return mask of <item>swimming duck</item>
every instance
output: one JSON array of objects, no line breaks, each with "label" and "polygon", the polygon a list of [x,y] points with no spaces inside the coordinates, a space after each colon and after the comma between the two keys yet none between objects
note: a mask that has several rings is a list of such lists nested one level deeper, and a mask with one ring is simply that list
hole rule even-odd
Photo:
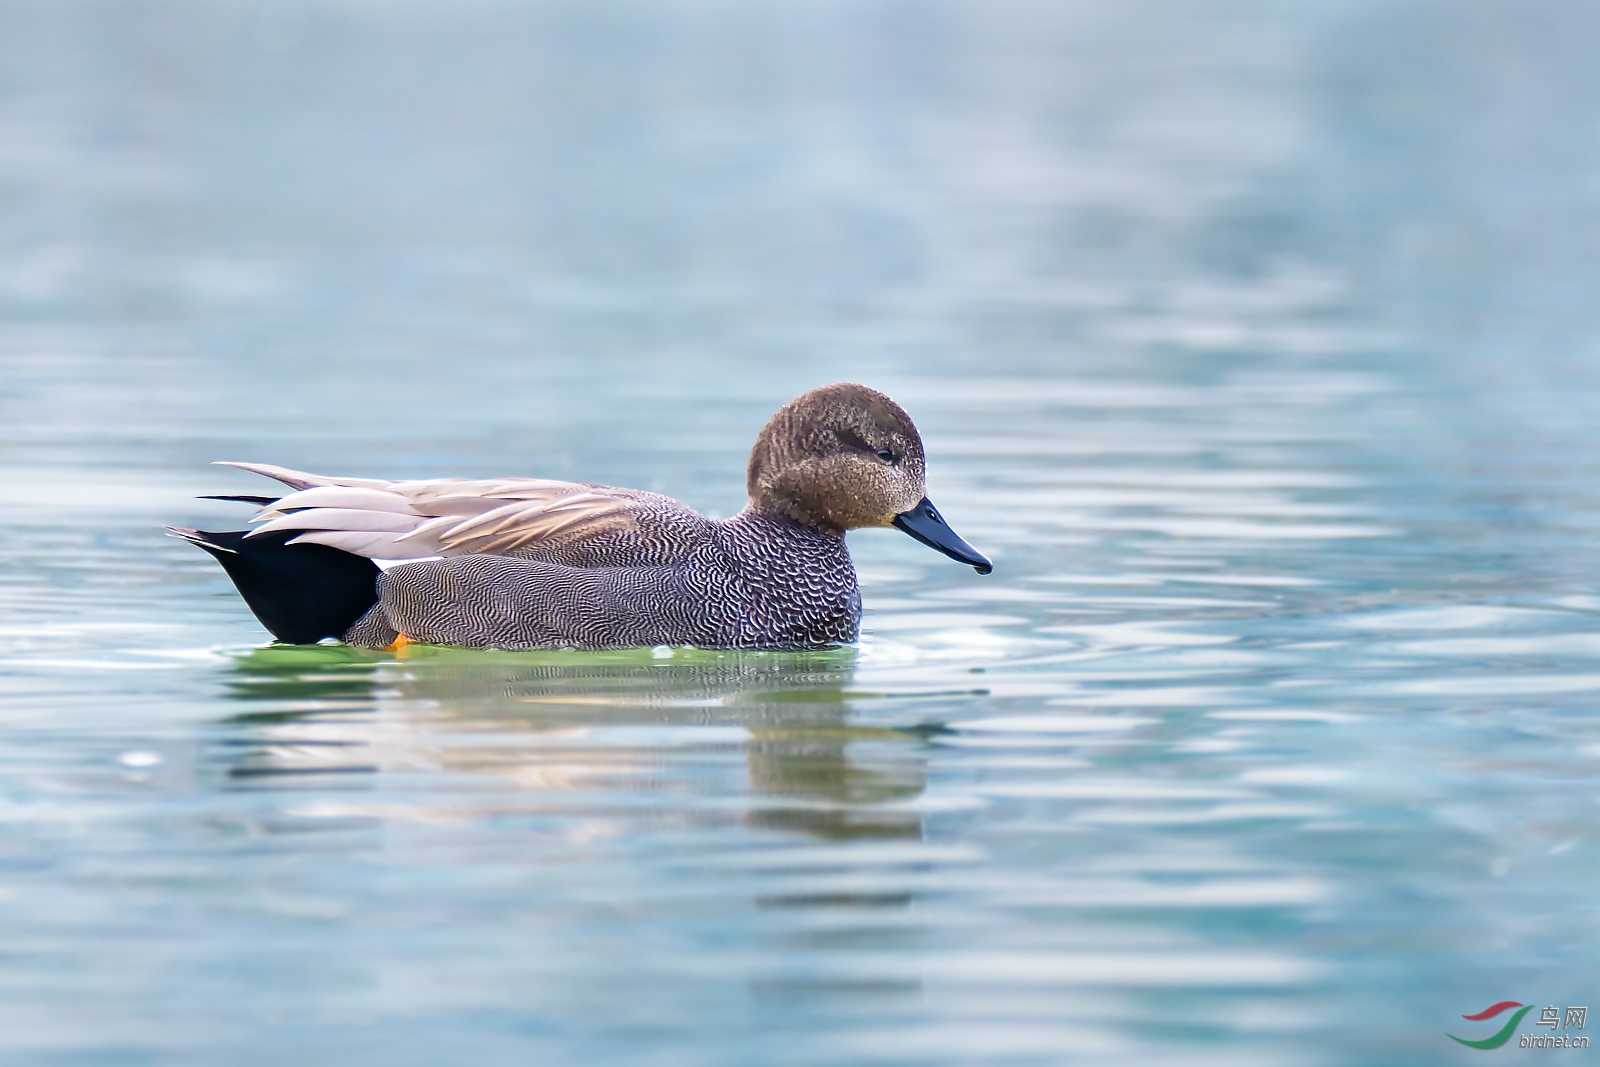
[{"label": "swimming duck", "polygon": [[205,497],[259,504],[251,531],[210,532],[173,526],[167,530],[216,556],[259,621],[281,642],[309,643],[333,636],[355,646],[395,649],[412,642],[499,649],[640,647],[667,644],[722,648],[813,648],[853,641],[863,607],[844,533],[850,529],[891,526],[986,575],[992,564],[953,532],[925,495],[923,442],[907,413],[885,395],[860,385],[842,382],[809,391],[782,407],[759,432],[747,470],[748,505],[730,520],[712,520],[661,494],[593,484],[530,478],[396,481],[322,476],[265,464],[224,463],[275,479],[294,490],[286,495]]}]

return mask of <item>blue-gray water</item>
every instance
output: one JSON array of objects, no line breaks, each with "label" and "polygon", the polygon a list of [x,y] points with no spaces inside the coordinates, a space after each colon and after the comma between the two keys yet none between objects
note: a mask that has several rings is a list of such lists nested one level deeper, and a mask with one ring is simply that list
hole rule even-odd
[{"label": "blue-gray water", "polygon": [[[0,62],[0,1042],[6,1064],[1434,1064],[1486,1056],[1447,1040],[1494,1030],[1459,1018],[1502,999],[1563,1008],[1600,1001],[1600,443],[1600,12],[1582,3],[449,3],[2,0]],[[689,652],[529,655],[272,649],[214,564],[157,524],[225,525],[241,513],[191,496],[261,488],[210,459],[248,459],[357,475],[550,475],[653,488],[721,516],[741,506],[745,451],[765,416],[799,390],[843,378],[890,391],[924,430],[933,499],[997,568],[984,579],[891,531],[852,534],[868,609],[860,647],[807,656]]]}]

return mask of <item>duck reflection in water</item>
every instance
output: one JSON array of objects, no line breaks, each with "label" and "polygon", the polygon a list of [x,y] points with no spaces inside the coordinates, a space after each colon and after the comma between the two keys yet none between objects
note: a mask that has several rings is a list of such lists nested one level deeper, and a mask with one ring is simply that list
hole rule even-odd
[{"label": "duck reflection in water", "polygon": [[[380,818],[403,812],[431,821],[550,813],[555,799],[567,830],[579,834],[647,832],[665,824],[712,825],[729,821],[728,793],[744,793],[742,822],[753,828],[799,832],[831,840],[921,838],[921,816],[907,804],[926,788],[925,740],[916,732],[851,724],[848,688],[857,652],[850,647],[811,652],[708,651],[688,648],[605,652],[506,653],[413,647],[400,659],[341,646],[275,646],[240,656],[229,685],[235,697],[258,707],[233,718],[222,769],[232,787],[333,791],[344,801],[381,789],[388,800],[413,784],[382,778],[419,772],[482,776],[516,785],[509,795],[481,785],[441,789],[444,779],[422,790],[419,803],[347,806]],[[644,792],[682,797],[682,802],[630,808],[621,795]],[[735,744],[743,750],[746,780],[740,781],[723,757]]]}]

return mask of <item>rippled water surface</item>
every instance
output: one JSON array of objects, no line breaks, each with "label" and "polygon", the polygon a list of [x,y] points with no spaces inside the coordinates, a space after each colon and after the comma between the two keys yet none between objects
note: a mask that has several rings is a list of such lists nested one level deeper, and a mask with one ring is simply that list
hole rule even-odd
[{"label": "rippled water surface", "polygon": [[[1443,1036],[1484,1037],[1495,1024],[1460,1019],[1496,1001],[1585,1006],[1599,995],[1600,389],[1599,17],[1582,4],[430,4],[0,1],[0,1046],[10,1064],[1443,1063],[1483,1056]],[[799,390],[845,378],[884,388],[911,410],[927,441],[932,499],[997,568],[982,578],[889,530],[851,535],[868,607],[860,646],[804,655],[665,650],[524,654],[263,647],[265,637],[209,558],[159,534],[162,521],[226,526],[239,511],[192,496],[260,489],[211,459],[249,459],[365,476],[541,474],[652,488],[724,517],[742,506],[745,451],[768,413]]]}]

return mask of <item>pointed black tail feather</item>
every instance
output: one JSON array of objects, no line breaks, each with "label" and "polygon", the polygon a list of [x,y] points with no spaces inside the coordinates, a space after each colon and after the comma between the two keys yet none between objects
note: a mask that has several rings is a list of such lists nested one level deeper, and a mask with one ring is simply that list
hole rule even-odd
[{"label": "pointed black tail feather", "polygon": [[265,506],[276,502],[280,498],[268,496],[227,494],[229,495],[200,495],[195,499],[251,503],[261,506]]},{"label": "pointed black tail feather", "polygon": [[328,637],[340,637],[376,603],[379,568],[369,559],[320,544],[286,544],[302,531],[281,531],[246,537],[247,531],[211,532],[167,526],[173,534],[211,553],[221,564],[256,617],[281,642],[306,645]]}]

